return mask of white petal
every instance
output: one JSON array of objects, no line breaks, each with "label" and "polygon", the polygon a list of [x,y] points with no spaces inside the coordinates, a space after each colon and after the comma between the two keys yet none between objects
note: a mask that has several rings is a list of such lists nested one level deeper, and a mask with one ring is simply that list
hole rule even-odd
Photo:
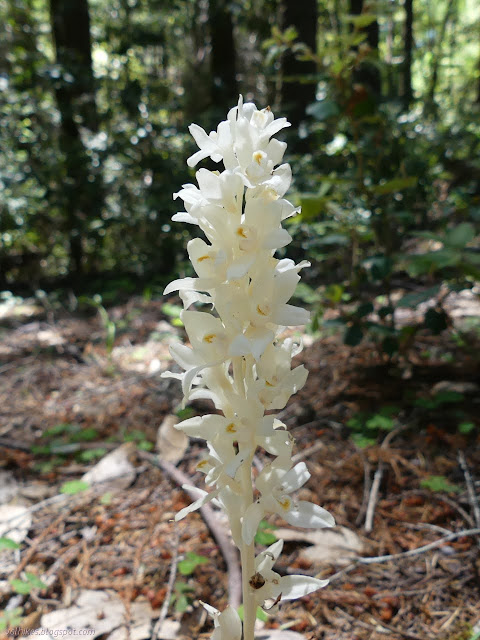
[{"label": "white petal", "polygon": [[227,272],[227,280],[231,280],[238,279],[244,276],[248,271],[254,262],[257,255],[248,253],[241,258],[236,260],[229,265]]},{"label": "white petal", "polygon": [[196,177],[202,194],[205,198],[209,199],[217,200],[222,198],[221,183],[220,179],[218,175],[206,169],[203,168],[196,172]]},{"label": "white petal", "polygon": [[221,633],[220,640],[241,640],[242,634],[242,624],[237,611],[230,606],[227,606],[223,612],[218,617],[218,623]]},{"label": "white petal", "polygon": [[269,158],[273,163],[274,165],[278,165],[282,161],[284,153],[286,149],[287,144],[274,138],[269,141],[266,150],[266,152]]},{"label": "white petal", "polygon": [[264,515],[264,509],[260,502],[255,502],[248,507],[243,517],[242,528],[242,535],[244,542],[248,545],[252,543],[257,532],[258,526]]},{"label": "white petal", "polygon": [[205,492],[201,497],[186,507],[180,510],[175,516],[175,521],[178,521],[182,519],[189,513],[194,511],[198,509],[209,502],[219,494],[219,488],[209,493]]},{"label": "white petal", "polygon": [[169,347],[170,354],[175,361],[180,366],[185,370],[189,369],[199,364],[198,356],[194,352],[191,348],[184,345],[176,343],[172,343]]},{"label": "white petal", "polygon": [[295,503],[290,510],[281,514],[285,521],[292,525],[307,528],[323,528],[335,526],[335,520],[330,513],[318,505],[305,501],[300,501]]},{"label": "white petal", "polygon": [[185,212],[178,212],[172,216],[172,221],[189,223],[190,224],[198,224],[198,219],[194,217],[192,217],[189,213]]},{"label": "white petal", "polygon": [[277,249],[285,246],[289,244],[292,240],[292,238],[288,232],[284,229],[276,229],[276,230],[269,232],[264,241],[262,245],[264,249]]},{"label": "white petal", "polygon": [[289,576],[283,576],[280,580],[280,590],[282,594],[282,600],[289,600],[299,598],[304,596],[326,586],[329,582],[329,580],[320,580],[312,577],[300,575],[291,575]]},{"label": "white petal", "polygon": [[289,164],[284,164],[274,170],[271,178],[267,182],[268,186],[274,189],[278,194],[281,198],[285,194],[289,187],[291,183],[292,178],[291,169]]},{"label": "white petal", "polygon": [[199,278],[195,278],[187,277],[188,278],[178,279],[173,281],[167,286],[163,292],[163,295],[166,295],[172,292],[179,290],[194,290],[207,291],[214,287],[216,283],[216,281],[212,279]]},{"label": "white petal", "polygon": [[295,326],[308,324],[310,317],[310,313],[306,310],[300,307],[287,304],[279,305],[272,315],[272,321],[283,326]]},{"label": "white petal", "polygon": [[198,302],[202,304],[213,304],[213,298],[207,294],[203,294],[196,291],[179,291],[179,296],[184,304],[184,309],[188,309],[193,303]]},{"label": "white petal", "polygon": [[183,421],[175,425],[175,428],[183,431],[187,435],[193,437],[197,437],[208,440],[212,440],[218,433],[222,432],[228,423],[227,419],[223,416],[211,414],[212,415],[198,416]]},{"label": "white petal", "polygon": [[274,339],[274,334],[271,330],[258,328],[248,331],[248,336],[251,346],[251,352],[255,359],[258,361],[267,347]]},{"label": "white petal", "polygon": [[230,344],[229,349],[229,355],[234,356],[239,356],[246,355],[251,353],[251,346],[250,342],[243,334],[239,334],[234,338]]},{"label": "white petal", "polygon": [[311,476],[304,462],[300,462],[283,476],[281,482],[283,488],[283,492],[290,493],[297,490],[301,487],[308,481]]},{"label": "white petal", "polygon": [[256,557],[255,564],[256,570],[264,569],[270,570],[273,566],[280,555],[283,549],[284,543],[283,539],[279,539],[262,552]]}]

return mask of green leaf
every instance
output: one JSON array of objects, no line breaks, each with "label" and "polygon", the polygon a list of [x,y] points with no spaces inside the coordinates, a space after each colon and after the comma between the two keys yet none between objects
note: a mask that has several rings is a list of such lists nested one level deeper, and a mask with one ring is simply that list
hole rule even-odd
[{"label": "green leaf", "polygon": [[22,622],[23,607],[17,607],[13,609],[0,612],[0,631],[4,631],[8,628],[12,628],[20,626]]},{"label": "green leaf", "polygon": [[60,489],[60,493],[73,495],[89,489],[89,485],[87,482],[80,480],[71,480],[73,481],[68,481],[63,484]]},{"label": "green leaf", "polygon": [[[258,606],[256,612],[256,618],[264,622],[268,621],[269,617],[268,613],[263,610],[260,606]],[[242,621],[244,621],[244,605],[242,604],[238,607],[237,611],[239,616]]]},{"label": "green leaf", "polygon": [[18,549],[20,548],[20,544],[19,544],[13,540],[7,537],[0,537],[0,551],[6,549]]},{"label": "green leaf", "polygon": [[34,587],[30,582],[25,581],[18,579],[11,579],[10,583],[14,591],[19,594],[26,595],[30,593]]},{"label": "green leaf", "polygon": [[461,492],[461,488],[457,485],[452,484],[443,476],[433,475],[429,477],[422,479],[420,483],[421,487],[428,489],[434,492],[446,492],[448,493],[453,492],[457,493]]},{"label": "green leaf", "polygon": [[189,599],[183,594],[181,594],[176,600],[175,606],[175,610],[179,613],[185,613],[187,610],[189,606]]},{"label": "green leaf", "polygon": [[374,308],[373,304],[371,302],[367,302],[360,305],[359,306],[354,313],[354,315],[358,318],[362,318],[368,315],[373,312]]},{"label": "green leaf", "polygon": [[92,427],[82,429],[77,433],[75,435],[72,439],[76,441],[76,442],[89,441],[95,440],[99,435],[97,430]]},{"label": "green leaf", "polygon": [[112,500],[113,494],[112,492],[106,492],[106,493],[102,495],[100,499],[100,503],[107,506],[110,505]]},{"label": "green leaf", "polygon": [[178,569],[182,575],[191,575],[199,565],[204,564],[209,562],[209,558],[199,555],[189,551],[186,555],[186,558],[178,563]]},{"label": "green leaf", "polygon": [[107,451],[105,448],[96,448],[94,449],[90,449],[80,452],[77,457],[80,461],[85,462],[89,462],[98,459],[105,455]]},{"label": "green leaf", "polygon": [[379,414],[375,414],[373,417],[366,421],[366,425],[367,429],[374,430],[381,429],[379,430],[391,431],[394,427],[394,420],[390,417],[383,415]]},{"label": "green leaf", "polygon": [[154,448],[154,444],[153,443],[146,440],[141,440],[137,445],[138,449],[146,451],[150,451]]},{"label": "green leaf", "polygon": [[277,527],[271,524],[266,520],[262,520],[259,525],[257,532],[255,536],[255,542],[264,546],[268,546],[276,542],[277,538],[271,531]]},{"label": "green leaf", "polygon": [[376,185],[372,186],[371,189],[374,193],[378,195],[382,195],[389,194],[401,191],[405,189],[410,188],[416,186],[418,179],[417,177],[412,176],[410,177],[402,178],[398,178]]},{"label": "green leaf", "polygon": [[346,17],[347,21],[353,24],[356,29],[362,29],[368,26],[377,20],[377,15],[370,13],[362,13],[359,15],[349,15]]},{"label": "green leaf", "polygon": [[344,343],[350,346],[357,346],[361,341],[363,337],[363,330],[357,323],[348,328],[344,336]]},{"label": "green leaf", "polygon": [[413,308],[426,301],[434,297],[438,294],[440,290],[441,284],[439,284],[420,292],[408,294],[399,300],[396,307],[402,307]]},{"label": "green leaf", "polygon": [[340,114],[340,110],[337,104],[334,102],[325,100],[308,105],[306,112],[307,114],[312,116],[319,121],[323,121],[329,118],[338,116]]},{"label": "green leaf", "polygon": [[376,439],[371,437],[368,437],[358,433],[351,434],[351,438],[354,443],[357,447],[362,448],[362,449],[375,444],[376,443]]},{"label": "green leaf", "polygon": [[398,339],[394,336],[386,336],[382,341],[381,345],[383,352],[389,356],[393,356],[399,349],[399,344]]},{"label": "green leaf", "polygon": [[463,247],[469,242],[476,237],[475,229],[472,224],[468,223],[462,223],[454,228],[453,230],[449,230],[446,234],[444,242],[449,245],[455,247]]},{"label": "green leaf", "polygon": [[385,305],[387,306],[382,306],[378,311],[378,313],[379,317],[383,319],[389,315],[393,314],[394,310],[395,309],[391,306]]},{"label": "green leaf", "polygon": [[332,284],[327,287],[325,293],[325,297],[334,304],[339,303],[342,299],[344,291],[344,287],[339,284]]},{"label": "green leaf", "polygon": [[71,431],[72,423],[60,423],[48,429],[43,432],[42,437],[49,437],[62,434],[63,433]]},{"label": "green leaf", "polygon": [[180,317],[180,313],[183,311],[183,307],[176,305],[168,303],[166,303],[162,305],[161,309],[164,314],[170,317],[174,318],[178,318]]},{"label": "green leaf", "polygon": [[475,424],[472,422],[462,422],[458,427],[459,432],[466,435],[467,434],[471,433],[475,428]]},{"label": "green leaf", "polygon": [[48,585],[47,585],[34,574],[30,572],[26,572],[25,574],[29,583],[31,584],[33,588],[43,589],[48,588]]},{"label": "green leaf", "polygon": [[195,411],[190,407],[185,407],[185,408],[177,410],[175,414],[179,419],[181,421],[186,420],[194,416],[195,415]]},{"label": "green leaf", "polygon": [[424,322],[425,326],[435,335],[437,335],[443,331],[448,328],[448,317],[445,311],[437,311],[434,309],[428,309],[425,315]]}]

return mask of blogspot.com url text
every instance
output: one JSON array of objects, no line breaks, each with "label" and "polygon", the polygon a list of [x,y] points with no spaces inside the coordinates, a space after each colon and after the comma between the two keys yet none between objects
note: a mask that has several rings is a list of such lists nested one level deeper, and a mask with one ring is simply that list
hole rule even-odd
[{"label": "blogspot.com url text", "polygon": [[67,638],[72,635],[81,636],[91,636],[95,635],[95,629],[74,629],[70,628],[58,629],[49,629],[44,627],[40,627],[35,629],[23,629],[19,627],[15,627],[6,632],[7,636],[14,637],[21,636],[26,637],[24,636],[46,635],[55,638]]}]

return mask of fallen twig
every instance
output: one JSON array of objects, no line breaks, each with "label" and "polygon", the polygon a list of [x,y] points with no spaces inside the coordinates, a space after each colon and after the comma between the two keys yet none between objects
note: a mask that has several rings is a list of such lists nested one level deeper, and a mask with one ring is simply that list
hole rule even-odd
[{"label": "fallen twig", "polygon": [[375,620],[376,624],[369,623],[356,618],[339,607],[335,607],[335,612],[339,613],[351,621],[366,629],[373,630],[378,633],[389,635],[392,633],[402,636],[411,640],[425,640],[424,638],[416,634],[393,627],[383,622]]},{"label": "fallen twig", "polygon": [[464,453],[460,450],[458,453],[458,460],[464,474],[467,490],[469,501],[471,506],[474,519],[476,526],[480,528],[480,509],[478,496],[476,494],[475,488],[472,476],[469,469]]},{"label": "fallen twig", "polygon": [[[364,530],[369,533],[373,530],[373,523],[378,494],[385,466],[382,460],[380,460],[372,483],[366,511]],[[398,426],[387,434],[380,446],[382,450],[386,449],[392,440],[400,433],[411,427],[411,423]]]},{"label": "fallen twig", "polygon": [[463,537],[476,535],[480,535],[480,528],[474,528],[451,533],[448,535],[433,542],[414,549],[399,553],[372,557],[359,557],[354,559],[352,563],[340,571],[329,577],[330,581],[336,580],[344,574],[348,573],[361,564],[365,565],[393,561],[421,554],[436,548],[447,542]]},{"label": "fallen twig", "polygon": [[375,472],[368,501],[366,510],[365,523],[364,528],[367,533],[371,532],[373,528],[373,523],[375,508],[377,502],[379,489],[383,475],[384,469],[385,468],[384,463],[380,461],[377,469]]},{"label": "fallen twig", "polygon": [[[218,520],[210,505],[204,504],[199,510],[207,526],[218,544],[224,558],[227,567],[229,590],[229,604],[236,609],[240,604],[241,600],[241,578],[240,567],[237,553],[235,548],[228,538],[224,529]],[[179,469],[169,462],[162,460],[149,452],[139,451],[138,455],[142,458],[158,468],[160,468],[180,486],[191,484],[191,480]],[[182,489],[194,500],[198,499],[198,494],[187,488]]]},{"label": "fallen twig", "polygon": [[167,589],[163,603],[160,612],[159,617],[153,629],[152,633],[151,640],[156,640],[160,632],[162,626],[167,616],[170,602],[175,582],[177,572],[178,556],[179,534],[178,528],[176,528],[174,534],[173,553],[171,561],[169,579],[167,585]]}]

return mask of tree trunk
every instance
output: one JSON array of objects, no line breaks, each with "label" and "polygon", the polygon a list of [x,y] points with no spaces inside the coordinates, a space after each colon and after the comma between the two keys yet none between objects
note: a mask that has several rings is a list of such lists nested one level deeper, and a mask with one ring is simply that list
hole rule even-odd
[{"label": "tree trunk", "polygon": [[442,54],[442,48],[448,24],[456,5],[455,0],[449,0],[446,9],[444,17],[440,27],[440,31],[435,45],[429,87],[426,99],[425,109],[427,113],[436,113],[437,107],[435,100],[435,94],[437,86],[440,65]]},{"label": "tree trunk", "polygon": [[403,79],[403,107],[407,110],[413,100],[412,79],[412,64],[413,42],[413,0],[405,0],[405,20],[404,43],[404,56]]},{"label": "tree trunk", "polygon": [[229,0],[209,0],[208,16],[210,29],[211,41],[211,92],[212,102],[216,109],[223,113],[236,103],[238,99],[238,89],[236,75],[236,55],[233,31],[233,23],[231,9]]},{"label": "tree trunk", "polygon": [[98,124],[92,67],[89,11],[87,0],[50,0],[50,11],[52,30],[56,54],[56,62],[61,72],[60,76],[55,85],[56,100],[61,117],[60,134],[60,148],[64,157],[64,203],[67,232],[70,239],[70,272],[78,277],[84,271],[84,236],[89,218],[93,217],[101,208],[101,201],[97,176],[92,170],[80,133],[80,126],[92,133],[97,130]]},{"label": "tree trunk", "polygon": [[[315,101],[316,95],[316,64],[312,61],[299,61],[290,50],[284,56],[282,63],[282,73],[283,77],[281,93],[282,106],[293,126],[297,128],[301,121],[305,119],[305,114],[307,106]],[[317,25],[318,19],[317,0],[283,0],[283,28],[294,27],[298,34],[298,40],[308,46],[312,51],[316,52]]]},{"label": "tree trunk", "polygon": [[[359,64],[355,70],[353,76],[354,82],[362,85],[378,99],[381,95],[381,78],[380,71],[377,66],[369,62],[364,61]],[[367,36],[366,41],[372,51],[378,54],[379,36],[379,28],[378,21],[376,19],[363,29]],[[350,0],[350,13],[353,15],[360,15],[364,12],[370,12],[363,0]]]}]

